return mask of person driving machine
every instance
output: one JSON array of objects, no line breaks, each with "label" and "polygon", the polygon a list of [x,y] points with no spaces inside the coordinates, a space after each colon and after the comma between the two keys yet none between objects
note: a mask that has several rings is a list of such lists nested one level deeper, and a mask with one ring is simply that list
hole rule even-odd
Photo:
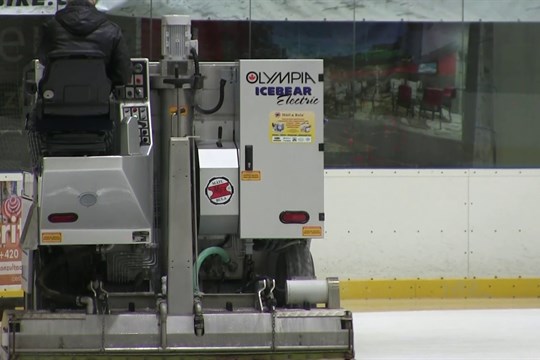
[{"label": "person driving machine", "polygon": [[128,82],[131,72],[131,64],[127,46],[120,28],[117,24],[107,19],[106,15],[96,9],[97,0],[68,0],[66,7],[58,11],[55,16],[43,24],[41,34],[41,39],[38,51],[38,57],[41,63],[46,67],[49,62],[49,53],[60,51],[64,52],[97,51],[102,53],[106,65],[107,75],[111,81],[113,86],[123,85]]},{"label": "person driving machine", "polygon": [[[50,19],[43,24],[38,52],[38,60],[45,68],[38,86],[38,97],[36,106],[27,118],[26,128],[29,134],[31,155],[34,169],[40,169],[40,156],[47,154],[107,154],[112,151],[113,141],[114,122],[111,117],[109,101],[112,97],[112,90],[129,82],[131,75],[131,59],[120,27],[95,8],[97,0],[68,0],[66,7],[58,12]],[[64,146],[66,142],[80,145],[68,147]]]}]

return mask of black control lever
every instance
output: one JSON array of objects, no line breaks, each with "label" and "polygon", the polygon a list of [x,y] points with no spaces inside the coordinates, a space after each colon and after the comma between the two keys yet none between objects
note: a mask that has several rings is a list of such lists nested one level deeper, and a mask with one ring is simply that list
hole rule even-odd
[{"label": "black control lever", "polygon": [[245,170],[248,171],[252,171],[253,169],[253,145],[246,145],[245,148]]},{"label": "black control lever", "polygon": [[179,72],[178,67],[175,67],[175,74],[173,79],[164,79],[163,82],[165,84],[170,84],[174,86],[176,88],[182,88],[184,84],[192,83],[191,82],[191,78],[180,78],[179,76]]},{"label": "black control lever", "polygon": [[222,134],[223,130],[222,126],[219,126],[218,129],[218,142],[217,140],[216,144],[218,148],[222,148],[223,147],[222,142]]}]

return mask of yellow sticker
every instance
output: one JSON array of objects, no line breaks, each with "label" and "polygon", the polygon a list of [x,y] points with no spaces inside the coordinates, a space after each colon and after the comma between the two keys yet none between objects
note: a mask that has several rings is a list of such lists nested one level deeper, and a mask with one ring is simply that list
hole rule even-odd
[{"label": "yellow sticker", "polygon": [[302,236],[309,237],[318,237],[322,236],[322,227],[320,226],[304,226],[302,229]]},{"label": "yellow sticker", "polygon": [[261,181],[261,172],[259,171],[242,171],[241,174],[241,180],[244,181]]},{"label": "yellow sticker", "polygon": [[[178,107],[176,106],[169,106],[169,114],[172,115],[176,115],[178,111]],[[188,108],[184,106],[180,107],[180,115],[182,116],[186,116],[188,113]]]},{"label": "yellow sticker", "polygon": [[43,233],[42,234],[42,243],[61,243],[62,241],[62,233],[58,232],[45,232]]},{"label": "yellow sticker", "polygon": [[269,138],[271,143],[305,143],[309,144],[315,142],[315,114],[311,111],[273,111],[269,117]]}]

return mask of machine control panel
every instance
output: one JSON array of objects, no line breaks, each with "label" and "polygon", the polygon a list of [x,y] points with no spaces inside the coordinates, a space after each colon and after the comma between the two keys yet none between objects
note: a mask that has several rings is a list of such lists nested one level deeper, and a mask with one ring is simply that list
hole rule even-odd
[{"label": "machine control panel", "polygon": [[151,114],[149,98],[149,63],[147,59],[132,59],[132,73],[129,82],[123,87],[121,107],[121,113],[123,118],[128,118],[132,117],[137,119],[138,129],[139,143],[142,149],[148,149],[152,143],[152,136],[151,131],[152,127],[150,114]]},{"label": "machine control panel", "polygon": [[132,59],[132,73],[128,82],[125,88],[125,99],[138,99],[147,100],[149,93],[148,65],[147,60],[143,59]]},{"label": "machine control panel", "polygon": [[124,105],[122,108],[123,117],[125,118],[134,117],[138,119],[139,137],[141,146],[151,144],[150,130],[150,124],[149,111],[148,106],[144,105],[145,106],[129,105]]}]

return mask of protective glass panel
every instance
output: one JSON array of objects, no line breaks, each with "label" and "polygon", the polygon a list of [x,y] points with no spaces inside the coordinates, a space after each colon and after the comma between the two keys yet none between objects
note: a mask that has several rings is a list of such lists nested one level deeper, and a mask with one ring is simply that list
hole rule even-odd
[{"label": "protective glass panel", "polygon": [[512,1],[514,0],[463,0],[463,21],[468,22],[479,22],[477,21],[488,22],[536,22],[540,20],[540,0]]},{"label": "protective glass panel", "polygon": [[[535,45],[540,23],[540,0],[529,0],[524,4],[508,0],[418,0],[390,1],[368,0],[297,0],[278,2],[262,0],[192,1],[173,2],[164,0],[137,2],[118,0],[100,0],[97,6],[121,27],[133,57],[145,57],[158,61],[161,53],[161,16],[167,14],[186,14],[192,17],[192,32],[199,41],[199,56],[202,61],[231,61],[243,58],[322,58],[325,62],[325,145],[327,167],[368,168],[372,167],[425,168],[454,167],[540,167],[540,150],[536,142],[537,85],[539,55]],[[60,7],[65,6],[65,0],[52,1],[0,1],[0,171],[17,171],[29,165],[24,135],[23,92],[22,74],[24,67],[35,57],[42,23]]]},{"label": "protective glass panel", "polygon": [[352,21],[353,17],[356,0],[295,0],[279,1],[257,0],[251,0],[250,17],[251,21]]},{"label": "protective glass panel", "polygon": [[348,128],[342,132],[340,163],[326,163],[328,167],[338,166],[344,167],[459,167],[463,162],[462,141],[461,89],[463,85],[462,69],[464,65],[462,56],[464,24],[450,23],[370,22],[356,22],[355,31],[355,66],[353,76],[347,76],[342,87],[346,89],[342,103],[349,108],[351,121]]},{"label": "protective glass panel", "polygon": [[467,158],[472,167],[540,167],[540,146],[537,135],[540,130],[538,115],[540,108],[538,97],[540,77],[540,53],[535,45],[539,39],[540,23],[483,23],[470,24],[467,53],[464,119],[464,133]]},{"label": "protective glass panel", "polygon": [[388,0],[384,1],[378,0],[355,0],[355,16],[356,20],[372,21],[385,21],[432,22],[444,21],[449,22],[462,21],[463,0]]},{"label": "protective glass panel", "polygon": [[30,158],[26,143],[26,138],[23,131],[25,123],[25,119],[22,112],[22,103],[24,87],[22,83],[23,69],[35,55],[35,39],[39,38],[39,28],[46,17],[30,15],[21,16],[13,15],[0,15],[0,171],[17,171],[30,165]]}]

